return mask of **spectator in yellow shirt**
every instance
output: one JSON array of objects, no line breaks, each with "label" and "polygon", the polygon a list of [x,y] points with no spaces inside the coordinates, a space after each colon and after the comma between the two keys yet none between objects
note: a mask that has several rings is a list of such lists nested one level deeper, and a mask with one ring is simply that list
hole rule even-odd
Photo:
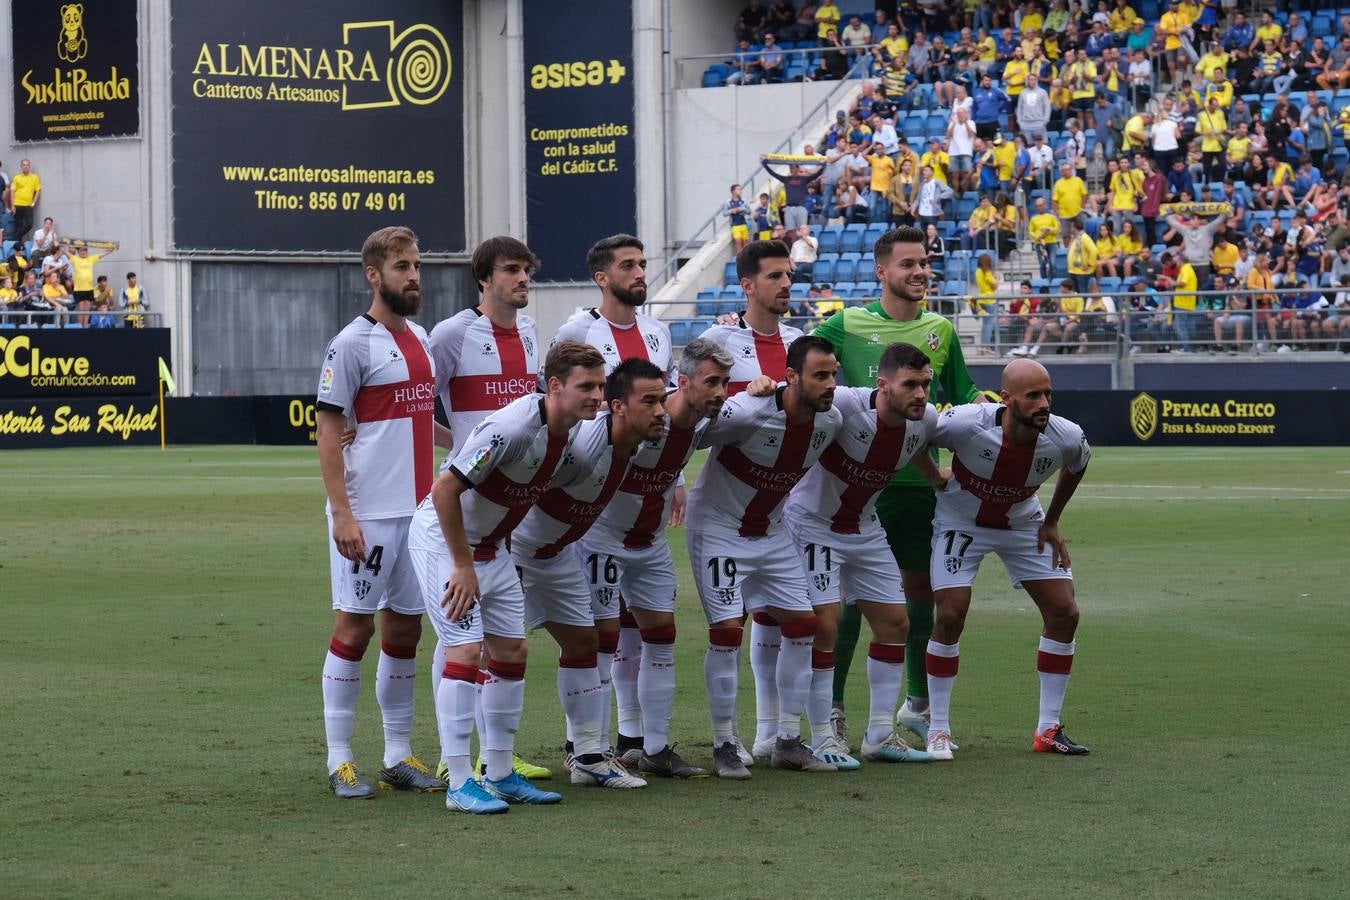
[{"label": "spectator in yellow shirt", "polygon": [[1093,279],[1097,272],[1098,254],[1095,242],[1086,234],[1083,221],[1075,219],[1071,225],[1072,230],[1068,248],[1068,272],[1077,291],[1084,294],[1093,290]]},{"label": "spectator in yellow shirt", "polygon": [[1183,262],[1178,275],[1172,299],[1173,323],[1180,345],[1180,353],[1191,353],[1190,338],[1197,323],[1197,313],[1198,299],[1195,292],[1198,288],[1198,275],[1190,262]]},{"label": "spectator in yellow shirt", "polygon": [[0,279],[0,308],[8,308],[17,303],[18,297],[18,293],[13,286],[13,279],[7,275]]},{"label": "spectator in yellow shirt", "polygon": [[1167,66],[1169,79],[1175,84],[1179,68],[1178,63],[1182,48],[1182,36],[1188,26],[1178,8],[1177,0],[1169,0],[1166,11],[1160,18],[1155,34],[1163,39],[1163,55]]},{"label": "spectator in yellow shirt", "polygon": [[1201,140],[1201,149],[1208,178],[1212,182],[1222,180],[1226,173],[1226,164],[1224,158],[1225,145],[1228,131],[1226,117],[1216,96],[1210,96],[1206,107],[1197,117],[1196,131]]},{"label": "spectator in yellow shirt", "polygon": [[1275,22],[1271,12],[1267,11],[1262,14],[1262,23],[1256,30],[1254,39],[1249,48],[1253,52],[1267,40],[1271,41],[1278,46],[1283,36],[1283,27]]},{"label": "spectator in yellow shirt", "polygon": [[[1144,250],[1142,237],[1132,219],[1126,217],[1121,224],[1121,228],[1115,239],[1116,245],[1121,254],[1122,264],[1122,277],[1129,278],[1133,276],[1138,255]],[[1138,174],[1136,170],[1133,174]]]},{"label": "spectator in yellow shirt", "polygon": [[1100,223],[1097,237],[1094,242],[1097,255],[1096,274],[1100,277],[1114,277],[1119,276],[1121,252],[1109,220]]},{"label": "spectator in yellow shirt", "polygon": [[1252,141],[1248,131],[1248,126],[1246,122],[1242,122],[1237,125],[1236,133],[1229,140],[1225,150],[1227,162],[1230,170],[1242,168],[1251,156],[1251,149]]},{"label": "spectator in yellow shirt", "polygon": [[1083,213],[1083,205],[1088,193],[1086,183],[1076,175],[1073,165],[1066,163],[1061,166],[1061,176],[1053,185],[1051,198],[1054,211],[1061,221],[1061,233],[1067,238],[1070,233],[1070,224],[1079,220]]},{"label": "spectator in yellow shirt", "polygon": [[[74,271],[73,280],[73,297],[77,308],[82,312],[87,312],[93,308],[94,293],[96,280],[95,275],[95,265],[105,254],[91,254],[83,240],[75,242],[75,256],[71,258],[70,263]],[[81,324],[85,324],[84,319],[88,317],[82,317]]]},{"label": "spectator in yellow shirt", "polygon": [[1220,233],[1211,251],[1211,259],[1212,271],[1215,275],[1228,276],[1234,276],[1236,266],[1240,258],[1239,248]]},{"label": "spectator in yellow shirt", "polygon": [[1035,250],[1042,278],[1048,280],[1052,277],[1052,265],[1054,250],[1060,241],[1061,227],[1059,219],[1048,211],[1048,205],[1045,196],[1038,196],[1035,200],[1036,214],[1031,217],[1028,223],[1028,232]]},{"label": "spectator in yellow shirt", "polygon": [[998,303],[996,296],[998,283],[991,254],[983,253],[979,256],[975,277],[974,293],[969,299],[971,310],[981,321],[980,355],[993,355]]},{"label": "spectator in yellow shirt", "polygon": [[1212,42],[1206,52],[1195,65],[1196,72],[1203,78],[1211,80],[1215,78],[1215,72],[1219,70],[1227,70],[1230,60],[1230,56],[1218,42]]},{"label": "spectator in yellow shirt", "polygon": [[817,36],[821,41],[826,38],[830,30],[837,30],[842,18],[842,14],[839,6],[835,4],[834,0],[825,0],[817,9],[815,16],[815,21],[817,25]]},{"label": "spectator in yellow shirt", "polygon": [[1117,0],[1115,9],[1111,12],[1109,19],[1109,28],[1115,35],[1125,35],[1133,26],[1136,21],[1141,21],[1140,17],[1130,5],[1130,0]]},{"label": "spectator in yellow shirt", "polygon": [[5,192],[4,199],[6,207],[13,218],[12,232],[6,236],[18,243],[22,244],[33,227],[35,207],[40,200],[42,191],[42,184],[39,176],[32,171],[30,159],[21,159],[21,174],[15,175]]}]

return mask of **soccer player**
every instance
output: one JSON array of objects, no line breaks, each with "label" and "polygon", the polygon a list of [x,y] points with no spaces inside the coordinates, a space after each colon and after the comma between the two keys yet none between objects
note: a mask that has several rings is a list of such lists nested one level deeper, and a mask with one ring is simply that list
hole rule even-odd
[{"label": "soccer player", "polygon": [[[421,633],[422,598],[407,551],[410,517],[431,488],[435,466],[434,373],[424,330],[407,319],[420,310],[420,257],[415,234],[405,227],[389,226],[370,234],[362,249],[362,264],[374,294],[369,310],[351,322],[329,343],[319,379],[316,404],[319,459],[328,500],[332,594],[335,623],[323,670],[324,712],[330,788],[339,799],[371,798],[375,790],[356,769],[351,744],[361,684],[361,661],[374,632],[375,613],[380,612],[381,650],[376,676],[376,695],[382,712],[385,737],[384,766],[377,775],[380,787],[426,792],[446,790],[445,783],[434,778],[411,751],[417,647]],[[344,448],[341,436],[349,423],[354,425],[355,439]]]},{"label": "soccer player", "polygon": [[810,772],[833,771],[837,768],[816,758],[800,739],[800,722],[810,684],[811,652],[817,626],[799,558],[782,520],[782,501],[834,438],[842,418],[832,406],[837,366],[830,342],[810,336],[796,339],[787,354],[787,384],[765,398],[743,393],[728,400],[699,443],[714,448],[690,497],[687,538],[695,579],[709,624],[710,645],[705,662],[705,676],[713,722],[714,768],[719,777],[741,779],[751,777],[733,742],[743,612],[768,612],[781,630],[783,644],[775,666],[779,719],[771,766]]},{"label": "soccer player", "polygon": [[[708,328],[702,336],[727,350],[734,361],[727,395],[733,396],[749,389],[758,396],[786,379],[787,347],[802,334],[800,330],[781,321],[790,309],[792,274],[789,248],[781,240],[750,241],[737,255],[737,270],[747,301],[746,310]],[[754,757],[768,758],[774,750],[778,729],[778,703],[775,682],[775,663],[782,644],[779,628],[766,611],[753,614],[751,629],[751,666],[755,682],[757,727],[753,753],[746,753],[737,732],[733,739],[745,765],[752,765]]]},{"label": "soccer player", "polygon": [[[680,778],[704,777],[707,772],[684,761],[668,743],[675,693],[675,608],[677,581],[672,555],[665,531],[682,471],[693,454],[710,420],[724,405],[733,360],[725,350],[700,337],[685,345],[678,363],[678,387],[664,397],[666,416],[661,436],[641,444],[633,455],[627,475],[614,498],[579,543],[596,605],[610,607],[616,591],[624,600],[640,631],[641,653],[637,684],[643,746],[636,762],[640,774]],[[620,726],[620,749],[626,739]]]},{"label": "soccer player", "polygon": [[[947,319],[924,308],[931,271],[921,230],[902,226],[883,235],[875,244],[876,275],[882,286],[882,299],[864,306],[845,308],[831,317],[812,333],[834,344],[845,383],[864,387],[876,382],[880,355],[891,343],[902,342],[925,350],[943,398],[950,403],[980,402],[981,396],[967,370],[955,330]],[[928,697],[924,652],[932,629],[933,605],[929,566],[935,494],[923,477],[911,466],[899,471],[877,500],[876,511],[900,570],[910,625],[906,656],[907,700],[898,713],[896,722],[926,741]],[[835,721],[839,737],[847,744],[844,692],[860,629],[861,611],[854,605],[842,610],[836,647],[836,672],[834,681]]]},{"label": "soccer player", "polygon": [[898,568],[875,510],[877,498],[898,470],[911,463],[935,485],[941,480],[936,466],[925,452],[939,416],[927,400],[933,377],[928,356],[909,344],[890,344],[880,357],[875,387],[839,387],[833,401],[844,419],[837,437],[825,450],[819,462],[791,492],[785,506],[785,519],[804,563],[812,605],[819,624],[812,657],[812,683],[807,709],[814,755],[844,771],[860,765],[831,727],[834,650],[842,589],[844,603],[859,607],[874,633],[866,664],[871,697],[869,722],[861,748],[865,759],[888,762],[930,761],[931,756],[908,746],[895,732],[894,717],[903,676],[908,623]]},{"label": "soccer player", "polygon": [[[668,326],[660,320],[637,311],[647,298],[645,249],[641,240],[630,234],[616,234],[598,241],[587,253],[587,268],[601,293],[600,305],[569,320],[557,332],[553,340],[577,340],[597,348],[605,358],[606,375],[626,359],[639,358],[655,363],[675,384],[672,343]],[[642,646],[638,625],[620,599],[618,618],[598,621],[600,632],[600,676],[607,693],[612,687],[619,707],[617,753],[625,765],[637,766],[643,745],[637,683]],[[673,502],[672,515],[677,525],[683,520],[686,499],[682,479]],[[609,749],[609,715],[607,711],[602,742]]]},{"label": "soccer player", "polygon": [[[1081,756],[1089,751],[1066,736],[1060,718],[1075,649],[1074,637],[1079,617],[1066,542],[1059,529],[1059,519],[1085,473],[1091,454],[1085,435],[1079,425],[1051,414],[1052,387],[1048,371],[1036,361],[1025,359],[1011,362],[1002,373],[1001,403],[954,407],[940,416],[932,443],[954,451],[951,477],[938,498],[933,538],[932,583],[939,613],[926,651],[931,717],[927,749],[936,760],[953,759],[949,713],[952,690],[959,663],[959,640],[971,599],[971,587],[985,554],[993,551],[1001,558],[1015,586],[1025,588],[1041,613],[1044,625],[1036,662],[1041,684],[1039,717],[1033,744],[1034,751]],[[1036,494],[1041,483],[1061,468],[1049,509],[1044,511]]]},{"label": "soccer player", "polygon": [[[594,594],[591,588],[597,573],[592,571],[588,580],[575,542],[585,534],[618,490],[627,473],[631,456],[643,442],[660,440],[664,429],[665,373],[647,360],[632,358],[617,366],[605,380],[606,411],[578,428],[564,450],[563,459],[548,488],[512,535],[511,551],[524,588],[527,629],[546,628],[559,645],[558,693],[568,724],[567,766],[574,784],[624,789],[645,787],[646,781],[632,775],[609,753],[606,738],[610,695],[599,674],[597,620],[617,622],[618,594]],[[588,564],[592,570],[601,565],[593,556]]]},{"label": "soccer player", "polygon": [[[545,804],[560,802],[561,794],[536,788],[513,768],[515,738],[523,710],[527,648],[524,626],[524,594],[510,554],[501,546],[547,489],[577,423],[596,414],[603,393],[603,361],[594,348],[569,341],[556,344],[545,358],[544,373],[547,395],[523,397],[487,417],[462,441],[451,462],[416,512],[409,542],[431,619],[448,661],[438,691],[438,718],[450,781],[446,807],[471,812],[501,812],[499,801]],[[481,688],[481,746],[487,769],[481,782],[473,779],[468,757],[481,650],[486,650],[488,675]]]},{"label": "soccer player", "polygon": [[[484,418],[518,398],[534,394],[538,388],[538,339],[533,318],[521,312],[528,304],[530,282],[539,260],[524,243],[510,236],[496,236],[480,243],[472,255],[470,267],[481,295],[478,307],[466,309],[439,323],[431,332],[428,346],[435,365],[437,393],[450,425],[452,444],[442,470],[453,460],[456,440],[461,443]],[[549,770],[517,757],[512,761],[516,771],[528,778],[549,778]],[[437,642],[433,663],[433,703],[445,668],[444,644]],[[444,758],[436,776],[447,780]],[[484,768],[481,757],[477,769]]]}]

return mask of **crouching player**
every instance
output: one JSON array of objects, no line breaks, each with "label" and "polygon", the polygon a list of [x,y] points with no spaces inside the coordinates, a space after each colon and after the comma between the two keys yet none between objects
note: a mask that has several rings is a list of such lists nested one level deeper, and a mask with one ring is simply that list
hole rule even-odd
[{"label": "crouching player", "polygon": [[819,625],[812,655],[812,683],[807,709],[814,755],[844,771],[860,765],[831,727],[835,640],[841,611],[840,598],[859,609],[873,631],[873,640],[868,649],[867,672],[871,695],[869,721],[861,749],[864,759],[885,762],[928,762],[933,757],[908,745],[894,731],[894,717],[904,674],[905,645],[909,627],[899,569],[875,510],[877,497],[899,470],[911,463],[935,485],[940,482],[937,468],[925,452],[939,416],[927,400],[934,376],[928,356],[908,343],[890,344],[880,357],[875,388],[839,387],[833,403],[844,418],[839,434],[787,500],[785,517],[806,571],[808,589]]},{"label": "crouching player", "polygon": [[[1079,616],[1066,542],[1059,529],[1059,519],[1083,477],[1091,454],[1081,427],[1051,413],[1051,379],[1045,368],[1033,360],[1018,360],[1005,367],[1000,392],[1003,403],[956,406],[939,417],[933,444],[954,451],[951,478],[937,496],[931,574],[937,607],[936,625],[926,651],[932,718],[926,749],[935,759],[952,760],[950,701],[959,661],[959,640],[971,599],[971,586],[986,553],[998,553],[1016,587],[1024,587],[1042,614],[1044,625],[1037,660],[1041,688],[1039,715],[1033,750],[1077,756],[1089,750],[1067,738],[1059,720],[1075,650],[1074,637]],[[1043,511],[1036,490],[1054,471],[1062,469],[1048,510]]]}]

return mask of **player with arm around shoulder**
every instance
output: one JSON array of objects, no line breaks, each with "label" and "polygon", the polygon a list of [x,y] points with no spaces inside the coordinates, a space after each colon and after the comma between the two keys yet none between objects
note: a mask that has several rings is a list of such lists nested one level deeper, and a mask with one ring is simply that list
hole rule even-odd
[{"label": "player with arm around shoulder", "polygon": [[[374,295],[369,310],[346,326],[328,345],[316,395],[317,439],[321,471],[328,499],[332,595],[335,623],[323,670],[323,698],[330,789],[342,800],[372,797],[375,790],[357,771],[351,747],[361,683],[361,662],[375,629],[375,614],[380,614],[381,645],[376,694],[383,716],[385,739],[384,767],[377,776],[381,787],[426,792],[446,790],[445,783],[434,778],[411,751],[416,648],[421,636],[422,599],[407,550],[412,513],[429,491],[434,477],[434,369],[424,330],[407,319],[420,311],[420,256],[415,235],[408,228],[393,226],[373,232],[362,247],[362,263]],[[343,433],[352,424],[354,438],[344,446]]]},{"label": "player with arm around shoulder", "polygon": [[[971,600],[971,587],[985,554],[993,551],[1001,558],[1015,586],[1025,588],[1042,614],[1043,630],[1036,659],[1041,685],[1039,714],[1033,750],[1077,756],[1089,751],[1065,736],[1060,717],[1075,649],[1074,638],[1079,617],[1067,545],[1059,527],[1060,517],[1082,479],[1091,455],[1084,433],[1077,424],[1051,414],[1052,384],[1047,370],[1034,360],[1018,360],[1005,367],[1001,387],[1002,403],[954,407],[940,417],[933,443],[954,451],[951,475],[939,496],[934,526],[931,575],[938,612],[927,650],[927,666],[932,714],[927,748],[936,759],[952,759],[950,701],[959,662],[959,641]],[[1055,470],[1061,470],[1049,508],[1043,511],[1036,492]]]}]

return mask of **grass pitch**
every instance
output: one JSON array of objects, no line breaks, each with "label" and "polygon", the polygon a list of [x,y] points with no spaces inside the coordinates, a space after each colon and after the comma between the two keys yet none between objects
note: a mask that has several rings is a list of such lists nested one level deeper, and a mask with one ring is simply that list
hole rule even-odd
[{"label": "grass pitch", "polygon": [[[313,449],[234,447],[6,452],[0,570],[5,615],[0,730],[13,767],[0,806],[0,895],[7,897],[475,896],[680,897],[1345,896],[1350,889],[1347,843],[1346,538],[1350,533],[1350,454],[1340,449],[1100,449],[1066,518],[1083,617],[1065,716],[1070,734],[1094,750],[1086,759],[1050,758],[1028,752],[1036,714],[1036,613],[992,559],[979,576],[952,713],[961,750],[954,764],[864,767],[859,773],[808,776],[757,769],[751,783],[659,783],[624,797],[563,784],[564,804],[484,819],[447,813],[437,795],[382,794],[371,803],[337,803],[325,787],[319,670],[330,627],[322,488]],[[675,739],[694,762],[711,764],[702,663],[705,633],[679,535],[674,548],[682,574]],[[535,640],[520,748],[559,771],[561,729],[551,643]],[[373,776],[382,746],[370,653],[356,741],[360,764]],[[415,748],[429,762],[437,753],[427,677],[431,628],[425,628]],[[862,649],[848,690],[855,737],[866,716]],[[753,694],[747,663],[742,676],[741,730],[752,732]]]}]

